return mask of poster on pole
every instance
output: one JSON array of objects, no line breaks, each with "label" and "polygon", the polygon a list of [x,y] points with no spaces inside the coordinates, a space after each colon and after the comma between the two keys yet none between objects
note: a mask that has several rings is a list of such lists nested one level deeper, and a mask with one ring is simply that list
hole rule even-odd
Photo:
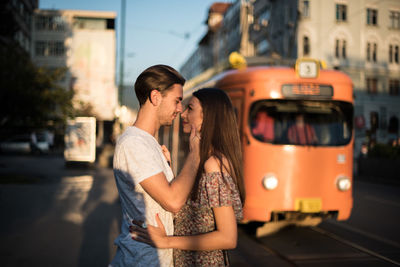
[{"label": "poster on pole", "polygon": [[96,119],[93,117],[77,117],[74,119],[67,120],[67,124],[64,138],[65,144],[64,155],[65,161],[89,162],[92,163],[95,161],[96,147]]}]

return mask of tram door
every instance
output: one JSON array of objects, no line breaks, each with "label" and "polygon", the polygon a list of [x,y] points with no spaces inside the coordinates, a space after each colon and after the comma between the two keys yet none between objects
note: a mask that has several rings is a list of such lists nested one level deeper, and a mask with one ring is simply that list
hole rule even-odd
[{"label": "tram door", "polygon": [[242,124],[243,120],[244,100],[244,90],[242,89],[231,89],[227,91],[228,94],[231,99],[233,105],[235,109],[235,111],[237,118],[237,122],[239,127],[239,131],[241,139],[242,140],[243,133]]}]

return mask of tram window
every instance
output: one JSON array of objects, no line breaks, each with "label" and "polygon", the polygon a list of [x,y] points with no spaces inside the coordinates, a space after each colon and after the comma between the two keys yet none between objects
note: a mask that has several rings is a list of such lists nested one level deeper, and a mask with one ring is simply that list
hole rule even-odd
[{"label": "tram window", "polygon": [[292,100],[264,100],[253,103],[250,110],[249,125],[253,137],[262,142],[276,144],[311,145],[314,146],[339,146],[348,144],[351,141],[353,108],[350,103],[338,101],[314,101]]}]

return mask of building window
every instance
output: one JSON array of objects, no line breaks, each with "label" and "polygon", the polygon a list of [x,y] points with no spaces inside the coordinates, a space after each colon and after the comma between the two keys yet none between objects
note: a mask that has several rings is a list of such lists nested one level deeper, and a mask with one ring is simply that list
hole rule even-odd
[{"label": "building window", "polygon": [[37,41],[35,44],[35,55],[38,56],[64,56],[65,54],[65,49],[64,42],[62,41]]},{"label": "building window", "polygon": [[256,47],[258,55],[259,54],[266,54],[269,49],[270,46],[267,40],[263,40],[259,42]]},{"label": "building window", "polygon": [[372,56],[372,60],[373,62],[377,62],[377,45],[375,42],[373,45]]},{"label": "building window", "polygon": [[111,30],[115,29],[115,19],[107,19],[106,22],[107,20],[107,24],[106,28]]},{"label": "building window", "polygon": [[309,38],[306,36],[304,36],[303,39],[303,55],[306,56],[310,54],[310,49]]},{"label": "building window", "polygon": [[399,120],[396,115],[392,115],[389,120],[388,131],[388,133],[393,134],[394,134],[394,137],[397,138],[399,127]]},{"label": "building window", "polygon": [[22,18],[24,15],[24,10],[25,8],[23,3],[21,2],[20,2],[19,6],[18,9],[19,7],[19,12]]},{"label": "building window", "polygon": [[393,29],[400,29],[400,11],[390,11],[390,16],[389,14],[390,22],[390,27]]},{"label": "building window", "polygon": [[378,83],[376,78],[368,78],[366,79],[367,89],[367,93],[372,94],[377,94],[378,91],[377,84]]},{"label": "building window", "polygon": [[335,57],[337,58],[341,58],[345,59],[347,57],[346,44],[346,40],[344,40],[336,39],[335,44]]},{"label": "building window", "polygon": [[336,4],[336,21],[340,22],[347,21],[347,6],[343,4]]},{"label": "building window", "polygon": [[367,8],[367,25],[371,25],[376,26],[377,24],[378,11],[375,9]]},{"label": "building window", "polygon": [[340,40],[336,39],[335,46],[335,57],[338,58],[339,58],[339,52]]},{"label": "building window", "polygon": [[107,20],[108,19],[98,18],[94,18],[78,17],[74,17],[73,24],[74,29],[80,29],[99,30],[104,30],[109,28],[110,24]]},{"label": "building window", "polygon": [[346,41],[344,40],[342,40],[342,56],[345,60],[346,56],[347,58],[346,53],[347,55],[346,50]]},{"label": "building window", "polygon": [[400,80],[389,80],[389,93],[390,95],[394,95],[398,96],[400,93]]},{"label": "building window", "polygon": [[271,17],[271,9],[268,5],[266,8],[266,9],[263,10],[260,14],[258,18],[258,21],[260,25],[265,27],[267,26],[269,21]]},{"label": "building window", "polygon": [[310,17],[309,10],[309,4],[310,4],[309,0],[303,0],[302,3],[302,17],[306,18]]},{"label": "building window", "polygon": [[44,56],[46,52],[45,53],[46,49],[46,42],[42,41],[37,41],[35,44],[35,55],[38,56]]},{"label": "building window", "polygon": [[65,54],[65,50],[64,43],[62,42],[52,42],[52,50],[50,55],[55,56],[63,56]]},{"label": "building window", "polygon": [[35,26],[37,30],[57,31],[64,31],[65,29],[65,24],[66,24],[63,17],[59,16],[46,16],[40,15],[36,17],[35,22]]},{"label": "building window", "polygon": [[374,111],[370,112],[370,120],[371,130],[372,132],[376,132],[377,128],[378,130],[379,122],[379,116],[378,112]]},{"label": "building window", "polygon": [[375,43],[368,42],[367,44],[366,59],[369,63],[371,61],[373,62],[377,62],[377,44]]},{"label": "building window", "polygon": [[399,64],[399,46],[397,45],[389,45],[389,63],[392,63]]}]

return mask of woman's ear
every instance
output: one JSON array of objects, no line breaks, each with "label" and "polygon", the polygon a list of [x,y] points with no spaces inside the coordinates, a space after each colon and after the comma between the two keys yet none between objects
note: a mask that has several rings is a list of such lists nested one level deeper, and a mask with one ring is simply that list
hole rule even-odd
[{"label": "woman's ear", "polygon": [[160,104],[161,100],[161,93],[157,90],[153,89],[150,94],[150,101],[154,106],[158,106]]}]

